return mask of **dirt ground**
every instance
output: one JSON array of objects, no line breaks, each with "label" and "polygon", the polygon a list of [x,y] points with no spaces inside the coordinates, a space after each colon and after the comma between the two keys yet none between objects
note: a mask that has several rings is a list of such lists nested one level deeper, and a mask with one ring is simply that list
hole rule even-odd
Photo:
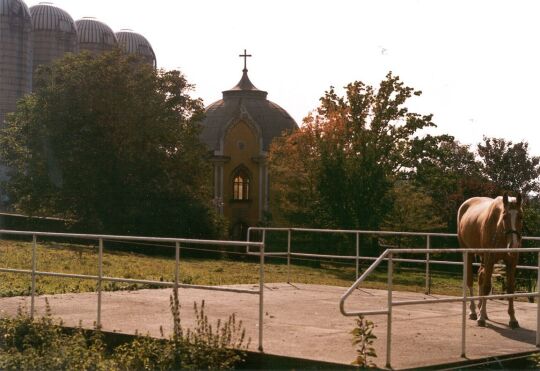
[{"label": "dirt ground", "polygon": [[[276,283],[266,285],[264,300],[264,352],[273,354],[348,364],[356,357],[350,333],[355,324],[354,318],[342,316],[339,311],[339,299],[347,288],[316,285]],[[393,312],[391,365],[395,368],[409,368],[461,361],[461,303],[394,307]],[[535,350],[537,305],[523,302],[516,303],[516,316],[522,328],[513,330],[508,327],[507,303],[502,301],[490,301],[487,306],[490,319],[486,328],[479,328],[474,321],[467,320],[467,358],[473,359]],[[127,292],[103,292],[102,309],[102,322],[104,330],[125,333],[148,333],[158,338],[161,326],[166,335],[173,331],[169,305],[170,289],[158,289]],[[180,295],[182,324],[187,327],[193,324],[193,302],[205,301],[207,314],[211,320],[225,319],[234,312],[243,322],[251,342],[250,350],[258,350],[258,336],[259,296],[255,295],[193,289],[180,289]],[[36,299],[37,313],[43,313],[47,297],[54,316],[62,318],[66,325],[81,325],[91,329],[96,321],[97,293],[43,296]],[[385,309],[387,298],[387,291],[364,289],[355,291],[346,307],[350,309]],[[374,361],[380,368],[386,365],[386,314],[367,317],[375,323],[375,346],[378,357]],[[0,314],[14,315],[19,305],[31,306],[29,298],[16,297],[0,299]],[[433,298],[417,293],[394,292],[393,301]],[[231,287],[252,288],[256,290],[257,286],[240,285]]]}]

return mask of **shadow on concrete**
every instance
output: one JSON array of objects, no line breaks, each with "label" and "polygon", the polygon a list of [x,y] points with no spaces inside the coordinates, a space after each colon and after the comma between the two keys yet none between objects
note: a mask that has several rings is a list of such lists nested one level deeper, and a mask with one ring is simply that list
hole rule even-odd
[{"label": "shadow on concrete", "polygon": [[536,331],[530,330],[525,328],[521,328],[513,329],[509,327],[507,323],[488,320],[487,323],[487,328],[491,329],[503,336],[509,339],[533,345],[537,344],[536,343]]}]

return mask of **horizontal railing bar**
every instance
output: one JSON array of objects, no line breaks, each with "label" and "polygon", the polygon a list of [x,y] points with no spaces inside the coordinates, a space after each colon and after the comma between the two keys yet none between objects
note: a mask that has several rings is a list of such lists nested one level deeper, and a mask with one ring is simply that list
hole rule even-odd
[{"label": "horizontal railing bar", "polygon": [[238,289],[216,286],[193,285],[185,284],[180,284],[178,285],[180,288],[191,289],[202,289],[212,291],[217,291],[232,292],[236,293],[255,294],[260,294],[259,290]]},{"label": "horizontal railing bar", "polygon": [[[181,284],[179,283],[177,287],[189,289],[201,289],[215,291],[221,291],[252,294],[258,294],[259,290],[254,290],[238,289],[216,286]],[[102,277],[103,281],[144,284],[165,286],[170,287],[174,287],[176,283],[167,281],[160,281],[137,279],[133,279],[110,277]],[[34,275],[42,276],[46,276],[66,278],[73,278],[99,280],[99,276],[88,275],[47,272],[36,271]],[[27,274],[32,274],[32,270],[25,270],[0,268],[0,272],[8,273]]]},{"label": "horizontal railing bar", "polygon": [[[289,253],[283,252],[272,252],[268,253],[266,252],[265,251],[264,256],[287,256],[288,254]],[[261,254],[256,252],[247,252],[246,255],[256,256],[260,257]]]},{"label": "horizontal railing bar", "polygon": [[[383,231],[357,230],[326,229],[300,228],[276,228],[254,227],[250,227],[249,230],[254,231],[285,231],[308,232],[329,233],[352,234],[375,235],[382,235],[389,236],[387,235],[406,236],[416,236],[423,237],[421,236],[442,237],[457,237],[457,233],[445,233],[423,232],[405,232]],[[540,241],[540,237],[533,237],[523,236],[522,239],[525,240]]]},{"label": "horizontal railing bar", "polygon": [[336,255],[320,254],[300,253],[291,253],[290,256],[303,257],[312,257],[331,258],[340,259],[351,260],[355,260],[356,258],[355,256],[345,255]]},{"label": "horizontal railing bar", "polygon": [[349,316],[368,315],[379,315],[388,314],[388,310],[372,310],[370,311],[357,311],[344,313],[345,316]]},{"label": "horizontal railing bar", "polygon": [[53,277],[70,278],[89,279],[93,280],[97,280],[99,276],[95,275],[74,274],[66,273],[47,272],[41,271],[37,271],[36,270],[35,275],[40,276],[49,276]]},{"label": "horizontal railing bar", "polygon": [[526,293],[504,294],[481,296],[472,296],[464,298],[463,297],[451,298],[445,298],[431,299],[421,300],[401,301],[397,301],[392,303],[393,306],[420,305],[423,304],[444,303],[461,302],[465,301],[468,302],[475,300],[486,299],[490,300],[495,299],[516,298],[525,297],[539,297],[538,291],[533,293]]},{"label": "horizontal railing bar", "polygon": [[[223,291],[240,293],[257,294],[260,292],[256,290],[237,289],[217,286],[199,285],[186,284],[178,283],[178,287],[182,288],[191,289],[202,289],[214,291]],[[147,284],[152,285],[159,285],[171,287],[175,287],[175,282],[165,281],[144,280],[140,279],[131,279],[111,277],[103,277],[102,280],[105,281],[117,282],[130,283]]]},{"label": "horizontal railing bar", "polygon": [[[322,254],[300,253],[290,253],[290,256],[304,257],[327,258],[339,259],[348,260],[354,260],[357,258],[355,256],[347,255],[326,255]],[[448,261],[430,260],[429,264],[449,265],[462,266],[464,262],[458,261]],[[393,261],[398,262],[404,262],[425,264],[428,260],[416,259],[393,258]],[[274,252],[270,253],[265,253],[265,256],[286,256],[289,254],[285,252]],[[515,268],[526,270],[538,270],[537,266],[527,266],[519,265]],[[359,256],[357,260],[366,260],[373,261],[377,260],[377,257]],[[261,255],[255,252],[250,252],[246,255],[259,256]],[[473,263],[473,266],[480,266],[480,263]],[[504,265],[500,264],[494,265],[497,266],[504,267]],[[383,261],[387,261],[386,257]],[[434,251],[430,249],[429,252]],[[526,249],[529,251],[531,249]]]},{"label": "horizontal railing bar", "polygon": [[304,232],[330,233],[349,234],[389,235],[412,236],[429,236],[452,237],[456,237],[456,234],[446,233],[433,233],[411,232],[403,232],[381,231],[359,230],[352,230],[330,229],[322,229],[300,228],[273,228],[255,227],[251,227],[250,230],[253,231],[283,231]]},{"label": "horizontal railing bar", "polygon": [[540,252],[540,247],[536,247],[534,248],[514,248],[510,249],[492,248],[466,249],[461,248],[439,249],[441,248],[433,249],[407,248],[393,249],[385,250],[393,254],[406,253],[418,254],[433,253],[469,253],[473,254],[484,253],[511,253],[534,252]]},{"label": "horizontal railing bar", "polygon": [[0,272],[4,273],[8,273],[25,274],[31,274],[32,272],[32,270],[16,269],[4,268],[0,268]]},{"label": "horizontal railing bar", "polygon": [[247,246],[260,247],[264,244],[261,242],[237,241],[209,240],[188,239],[180,238],[156,237],[122,236],[114,235],[81,234],[67,233],[39,232],[22,231],[6,230],[0,230],[0,234],[33,236],[34,235],[44,237],[61,237],[68,238],[91,239],[102,239],[120,241],[139,241],[179,243],[211,245],[234,246]]},{"label": "horizontal railing bar", "polygon": [[129,279],[127,278],[109,277],[104,276],[100,279],[103,281],[115,282],[124,283],[143,284],[152,285],[157,285],[161,286],[172,287],[174,286],[174,282],[166,281],[144,280],[145,279]]}]

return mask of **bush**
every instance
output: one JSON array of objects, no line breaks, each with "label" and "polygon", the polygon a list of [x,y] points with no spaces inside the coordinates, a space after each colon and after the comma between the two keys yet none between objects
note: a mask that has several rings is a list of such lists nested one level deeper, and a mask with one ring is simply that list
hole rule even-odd
[{"label": "bush", "polygon": [[47,311],[44,317],[34,320],[30,318],[25,310],[20,307],[15,318],[0,318],[0,369],[5,370],[105,370],[114,369],[112,361],[105,358],[105,348],[102,334],[98,331],[88,339],[80,328],[72,334],[68,334],[63,331],[61,322],[56,323],[52,318],[50,308],[47,301]]},{"label": "bush", "polygon": [[146,336],[139,336],[132,342],[119,347],[115,350],[114,357],[121,370],[148,370],[155,369],[159,370],[182,369],[231,369],[238,363],[243,361],[245,357],[244,351],[248,349],[250,340],[245,341],[245,332],[241,321],[237,322],[234,314],[224,323],[218,319],[215,328],[211,325],[205,312],[204,300],[200,307],[194,302],[194,309],[196,317],[196,327],[192,330],[184,330],[181,324],[178,292],[175,288],[170,299],[170,306],[173,319],[173,333],[170,339],[164,343]]}]

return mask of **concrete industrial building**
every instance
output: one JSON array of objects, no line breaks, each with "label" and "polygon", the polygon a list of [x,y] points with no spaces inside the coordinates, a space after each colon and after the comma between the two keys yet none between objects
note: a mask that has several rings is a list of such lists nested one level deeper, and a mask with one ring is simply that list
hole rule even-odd
[{"label": "concrete industrial building", "polygon": [[127,29],[123,29],[115,34],[118,41],[118,45],[125,53],[138,55],[140,57],[147,63],[151,65],[155,68],[157,68],[157,61],[156,56],[153,49],[151,45],[145,37],[131,30]]},{"label": "concrete industrial building", "polygon": [[79,51],[86,51],[91,53],[98,54],[109,51],[111,51],[118,46],[118,42],[114,33],[110,27],[104,23],[92,17],[86,17],[75,22],[78,34]]},{"label": "concrete industrial building", "polygon": [[32,87],[32,65],[33,61],[32,26],[30,12],[26,5],[21,0],[0,0],[0,115],[0,126],[3,126],[4,119],[6,114],[15,110],[17,100],[24,95],[30,92]]},{"label": "concrete industrial building", "polygon": [[[4,122],[7,114],[16,110],[16,102],[31,91],[39,66],[48,64],[62,57],[67,53],[76,53],[80,51],[87,51],[91,53],[99,53],[109,51],[120,46],[125,52],[141,55],[146,62],[156,68],[156,58],[151,45],[144,36],[132,32],[126,35],[121,31],[123,43],[119,45],[115,34],[109,26],[93,18],[84,18],[75,22],[67,12],[49,3],[41,3],[28,9],[27,5],[21,0],[0,0],[0,128],[4,126]],[[7,209],[7,200],[3,191],[0,186],[0,211]],[[0,165],[0,180],[6,179],[7,170]]]},{"label": "concrete industrial building", "polygon": [[35,85],[38,67],[42,65],[47,65],[58,59],[63,57],[66,53],[77,53],[79,49],[77,37],[77,30],[73,19],[67,12],[49,3],[41,3],[38,5],[30,7],[30,12],[32,24],[33,38],[33,85]]},{"label": "concrete industrial building", "polygon": [[[3,127],[6,114],[15,111],[17,101],[23,96],[31,91],[32,85],[32,25],[29,10],[25,4],[19,0],[0,0],[0,128]],[[5,194],[0,187],[0,211],[7,201]],[[7,169],[0,164],[0,180],[5,179]]]}]

